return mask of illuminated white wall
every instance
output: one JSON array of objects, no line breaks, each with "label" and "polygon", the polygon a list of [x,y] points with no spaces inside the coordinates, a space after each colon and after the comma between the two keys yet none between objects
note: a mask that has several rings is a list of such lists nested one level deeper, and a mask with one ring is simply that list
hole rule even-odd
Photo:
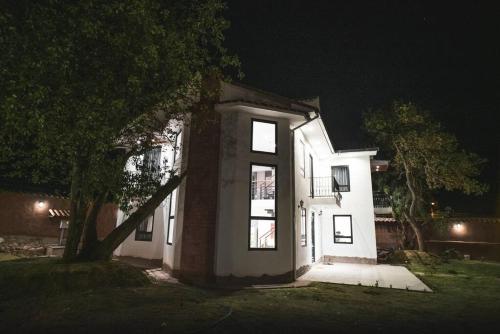
[{"label": "illuminated white wall", "polygon": [[[292,270],[292,244],[290,158],[290,140],[289,123],[287,119],[275,118],[258,116],[257,118],[278,122],[278,140],[277,155],[251,152],[251,119],[256,116],[252,113],[236,109],[222,112],[221,126],[222,130],[221,138],[219,198],[218,203],[219,207],[216,234],[216,249],[215,270],[216,276],[225,276],[232,275],[240,277],[284,274]],[[249,250],[249,212],[250,162],[257,164],[261,163],[277,165],[278,198],[277,203],[277,250]]]}]

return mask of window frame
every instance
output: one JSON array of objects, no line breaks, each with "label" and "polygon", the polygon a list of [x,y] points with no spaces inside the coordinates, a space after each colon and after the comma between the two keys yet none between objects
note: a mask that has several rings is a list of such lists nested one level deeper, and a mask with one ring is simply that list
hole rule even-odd
[{"label": "window frame", "polygon": [[[177,211],[176,209],[174,213],[176,214],[172,215],[172,203],[176,206],[178,201],[177,199],[178,193],[176,193],[175,199],[175,203],[172,202],[173,194],[179,188],[175,188],[169,195],[169,201],[167,221],[167,232],[166,245],[173,245],[173,236],[170,235],[170,228],[173,220],[175,224],[175,218]],[[180,149],[182,137],[179,137],[183,134],[181,129],[180,131],[176,133],[174,143],[174,148],[171,171],[172,173],[174,170],[175,164],[177,161],[178,155],[179,153],[179,157],[181,153]],[[172,228],[172,234],[176,234],[174,232],[175,225]],[[172,240],[169,238],[172,237]]]},{"label": "window frame", "polygon": [[[248,251],[278,251],[278,166],[275,164],[271,164],[255,162],[250,162],[249,174],[248,185],[249,190],[248,195],[248,204],[249,202],[248,211],[248,241]],[[275,215],[274,217],[256,216],[252,216],[252,166],[273,167],[275,170],[275,188],[274,209]],[[251,228],[252,220],[267,220],[274,221],[275,227],[274,233],[275,237],[274,248],[261,248],[251,247]]]},{"label": "window frame", "polygon": [[[307,247],[307,209],[303,207],[301,208],[300,221],[300,243],[301,247]],[[304,234],[303,236],[302,233],[302,222],[304,222]]]},{"label": "window frame", "polygon": [[[177,191],[177,188],[173,190],[169,196],[169,204],[167,220],[167,233],[166,244],[169,245],[173,245],[173,235],[171,242],[170,239],[171,235],[170,234],[170,227],[173,220],[175,223],[175,218],[176,214],[172,215],[172,205],[173,201],[172,200],[172,196],[175,191]],[[175,206],[177,202],[177,193],[175,197],[176,200],[174,204]],[[173,229],[175,226],[172,229],[172,234],[174,234],[174,230]]]},{"label": "window frame", "polygon": [[[333,215],[333,238],[334,244],[353,244],[353,236],[352,219],[352,215]],[[349,236],[339,236],[337,237],[343,238],[350,239],[350,242],[342,242],[336,241],[336,237],[335,218],[338,217],[349,217],[350,219],[350,229],[351,235]]]},{"label": "window frame", "polygon": [[[254,153],[265,154],[274,155],[278,155],[278,122],[276,121],[267,120],[255,118],[251,118],[251,122],[250,141],[250,152]],[[275,147],[274,152],[268,152],[264,151],[254,150],[253,146],[254,130],[254,122],[273,124],[275,128]]]},{"label": "window frame", "polygon": [[310,197],[313,198],[314,198],[314,160],[312,154],[309,154],[309,163],[310,169],[309,173],[310,177]]},{"label": "window frame", "polygon": [[[135,238],[134,236],[135,241],[139,241],[152,242],[154,229],[154,218],[155,214],[153,211],[153,214],[148,216],[145,220],[149,220],[150,217],[152,217],[152,219],[151,232],[147,232],[141,231],[138,230],[140,226],[144,221],[144,220],[136,227],[135,232]],[[143,238],[139,238],[138,235],[143,234],[143,235],[146,234],[146,233],[150,235],[150,238],[147,239]]]},{"label": "window frame", "polygon": [[[334,179],[336,180],[334,177],[334,168],[340,168],[345,167],[347,170],[347,178],[348,184],[346,185],[340,185],[339,183],[339,192],[350,192],[351,189],[350,184],[350,172],[349,165],[333,165],[331,167],[332,188],[332,192],[335,192],[334,183]],[[341,188],[342,186],[347,187],[347,190],[341,190]],[[337,182],[338,184],[338,179]]]}]

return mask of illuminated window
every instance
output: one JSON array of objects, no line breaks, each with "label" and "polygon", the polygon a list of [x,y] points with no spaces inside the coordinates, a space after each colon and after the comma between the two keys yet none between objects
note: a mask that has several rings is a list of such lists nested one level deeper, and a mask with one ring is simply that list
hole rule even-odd
[{"label": "illuminated window", "polygon": [[251,145],[251,151],[256,152],[276,154],[277,150],[277,124],[276,122],[260,120],[252,120]]},{"label": "illuminated window", "polygon": [[249,249],[276,249],[276,200],[277,196],[276,177],[276,166],[272,165],[265,165],[251,164],[250,191],[250,215],[249,238]]},{"label": "illuminated window", "polygon": [[302,207],[301,211],[300,230],[301,246],[307,246],[307,228],[306,213],[306,209]]},{"label": "illuminated window", "polygon": [[173,243],[173,231],[175,223],[176,209],[176,204],[177,190],[174,190],[168,197],[167,202],[168,200],[168,209],[166,210],[167,214],[165,216],[167,220],[167,244],[172,245]]},{"label": "illuminated window", "polygon": [[135,240],[140,241],[152,241],[153,228],[154,220],[154,215],[151,215],[142,222],[141,223],[136,229],[135,236]]},{"label": "illuminated window", "polygon": [[[349,192],[350,190],[350,181],[349,170],[348,166],[332,166],[332,189],[335,191],[345,192]],[[336,186],[338,186],[338,189],[336,189]],[[334,183],[337,182],[337,185]]]},{"label": "illuminated window", "polygon": [[353,243],[352,228],[352,215],[334,215],[333,218],[334,242],[334,243],[351,244]]}]

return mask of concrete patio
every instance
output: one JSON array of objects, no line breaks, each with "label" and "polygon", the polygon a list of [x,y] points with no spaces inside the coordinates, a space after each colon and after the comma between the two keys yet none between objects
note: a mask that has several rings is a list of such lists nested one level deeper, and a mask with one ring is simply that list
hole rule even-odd
[{"label": "concrete patio", "polygon": [[352,285],[375,286],[386,288],[403,289],[414,291],[432,292],[432,290],[407,269],[403,266],[381,265],[356,264],[348,263],[319,264],[319,263],[312,266],[309,271],[298,279],[300,281],[311,281]]}]

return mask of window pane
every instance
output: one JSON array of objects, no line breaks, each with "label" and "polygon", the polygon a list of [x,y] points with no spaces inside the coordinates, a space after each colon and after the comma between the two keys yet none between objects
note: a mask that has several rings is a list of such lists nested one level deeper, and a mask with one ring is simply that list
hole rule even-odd
[{"label": "window pane", "polygon": [[275,217],[275,197],[276,185],[275,180],[276,176],[275,172],[276,168],[271,166],[266,166],[252,165],[251,178],[251,216],[266,217]]},{"label": "window pane", "polygon": [[276,153],[276,123],[271,123],[256,121],[252,121],[252,150],[270,153]]},{"label": "window pane", "polygon": [[334,221],[335,219],[335,235],[338,236],[350,237],[352,236],[351,225],[351,220],[349,216],[335,216]]},{"label": "window pane", "polygon": [[250,229],[250,248],[275,248],[276,229],[275,228],[275,220],[262,220],[252,219]]},{"label": "window pane", "polygon": [[332,174],[339,186],[339,191],[350,191],[350,187],[349,172],[348,166],[333,166],[332,169]]},{"label": "window pane", "polygon": [[334,243],[353,243],[352,232],[351,216],[333,216],[334,224]]},{"label": "window pane", "polygon": [[304,208],[302,209],[301,210],[301,222],[300,226],[301,238],[301,246],[306,246],[307,244],[307,235],[306,216],[306,209]]},{"label": "window pane", "polygon": [[175,222],[175,217],[170,217],[169,220],[168,231],[167,238],[167,242],[168,244],[172,244],[173,242],[173,229]]}]

